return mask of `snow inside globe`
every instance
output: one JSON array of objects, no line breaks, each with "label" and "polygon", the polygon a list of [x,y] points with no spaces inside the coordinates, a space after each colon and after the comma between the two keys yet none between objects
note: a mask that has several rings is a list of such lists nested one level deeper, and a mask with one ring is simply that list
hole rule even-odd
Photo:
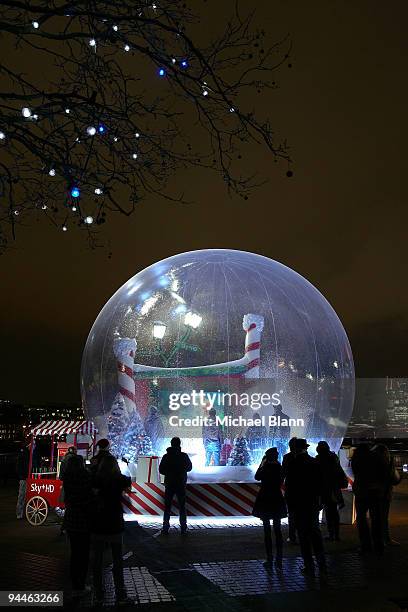
[{"label": "snow inside globe", "polygon": [[280,263],[260,255],[233,250],[209,249],[179,254],[158,262],[135,275],[116,292],[102,309],[91,330],[83,353],[81,383],[84,410],[88,418],[96,422],[101,436],[109,437],[114,454],[135,464],[140,456],[161,456],[174,435],[180,437],[183,450],[189,454],[193,464],[190,482],[253,481],[253,472],[268,447],[277,447],[281,459],[292,436],[307,438],[312,455],[318,440],[327,440],[332,450],[337,451],[345,434],[354,402],[354,370],[351,349],[345,330],[332,307],[316,288],[296,272]]}]

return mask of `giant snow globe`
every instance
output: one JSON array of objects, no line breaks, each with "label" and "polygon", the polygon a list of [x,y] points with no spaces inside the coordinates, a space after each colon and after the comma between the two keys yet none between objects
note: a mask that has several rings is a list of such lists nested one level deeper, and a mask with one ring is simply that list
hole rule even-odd
[{"label": "giant snow globe", "polygon": [[172,437],[179,436],[194,465],[189,480],[202,482],[252,480],[254,470],[268,447],[277,447],[281,458],[287,450],[290,437],[307,438],[312,454],[319,440],[327,440],[332,450],[337,451],[345,434],[353,406],[354,390],[354,372],[352,355],[347,335],[333,308],[317,289],[298,273],[280,263],[256,254],[234,250],[210,249],[183,253],[155,263],[134,276],[115,293],[100,312],[89,334],[83,355],[81,378],[83,404],[87,417],[97,423],[101,435],[109,437],[113,453],[136,464],[139,456],[162,456]]}]

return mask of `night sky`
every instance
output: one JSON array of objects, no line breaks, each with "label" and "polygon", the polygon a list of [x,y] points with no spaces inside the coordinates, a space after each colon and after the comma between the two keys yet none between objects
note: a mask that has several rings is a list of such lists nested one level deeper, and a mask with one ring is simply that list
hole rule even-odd
[{"label": "night sky", "polygon": [[[289,33],[293,42],[292,68],[284,67],[276,75],[280,90],[253,97],[253,103],[263,116],[268,116],[279,137],[287,138],[294,161],[292,178],[286,178],[286,165],[275,164],[262,147],[246,149],[242,162],[251,172],[255,167],[268,182],[250,195],[250,200],[229,199],[221,179],[204,171],[177,174],[171,187],[184,192],[191,205],[174,204],[154,198],[144,202],[130,219],[112,214],[104,228],[107,247],[90,251],[80,231],[63,233],[48,225],[35,224],[19,229],[18,240],[0,260],[2,297],[0,343],[2,350],[0,397],[23,402],[79,402],[79,373],[82,351],[90,328],[101,308],[119,286],[140,270],[158,260],[182,251],[215,247],[253,251],[278,260],[303,275],[321,291],[336,310],[349,335],[358,376],[407,376],[408,331],[407,244],[407,94],[408,6],[405,0],[383,3],[366,0],[342,2],[322,0],[311,2],[257,1],[257,18],[274,41]],[[202,5],[206,32],[216,28],[219,3],[212,0]],[[249,10],[254,4],[247,0],[241,6]]]}]

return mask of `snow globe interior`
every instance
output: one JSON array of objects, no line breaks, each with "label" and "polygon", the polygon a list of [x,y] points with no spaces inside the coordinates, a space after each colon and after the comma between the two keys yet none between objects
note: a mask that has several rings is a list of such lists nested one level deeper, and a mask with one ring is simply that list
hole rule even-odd
[{"label": "snow globe interior", "polygon": [[96,422],[101,435],[109,436],[114,453],[135,463],[140,455],[162,455],[173,436],[179,436],[193,463],[190,481],[252,481],[254,471],[266,448],[276,446],[281,456],[286,452],[289,438],[295,436],[307,438],[313,452],[318,441],[324,438],[335,452],[341,444],[352,412],[354,393],[354,370],[351,350],[344,328],[332,307],[316,288],[294,271],[278,262],[256,254],[232,250],[212,249],[179,254],[154,264],[134,276],[117,291],[100,312],[90,332],[83,355],[81,377],[83,405],[88,418]]}]

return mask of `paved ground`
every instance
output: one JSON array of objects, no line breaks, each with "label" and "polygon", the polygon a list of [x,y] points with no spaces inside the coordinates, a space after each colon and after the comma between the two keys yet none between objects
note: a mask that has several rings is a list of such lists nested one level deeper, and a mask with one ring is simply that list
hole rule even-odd
[{"label": "paved ground", "polygon": [[[295,546],[286,547],[283,571],[267,571],[262,563],[264,557],[261,527],[194,529],[186,537],[173,529],[167,537],[158,536],[156,528],[143,528],[131,523],[126,524],[124,560],[126,582],[129,594],[143,612],[179,612],[240,611],[308,610],[330,612],[340,610],[385,612],[405,609],[408,598],[408,480],[404,480],[395,493],[391,519],[393,536],[401,542],[401,546],[388,549],[383,559],[370,558],[361,559],[356,551],[358,545],[354,526],[343,526],[341,543],[328,543],[327,550],[329,572],[326,580],[304,578],[300,571],[299,549]],[[58,518],[51,514],[45,526],[34,528],[24,521],[16,521],[14,511],[15,487],[10,485],[0,490],[0,532],[1,542],[0,589],[31,589],[64,590],[66,605],[71,610],[67,569],[68,547],[64,536],[60,535]],[[106,570],[107,593],[104,604],[109,608],[113,603],[112,577],[109,565]],[[81,603],[81,607],[90,607],[93,601],[89,598]]]}]

